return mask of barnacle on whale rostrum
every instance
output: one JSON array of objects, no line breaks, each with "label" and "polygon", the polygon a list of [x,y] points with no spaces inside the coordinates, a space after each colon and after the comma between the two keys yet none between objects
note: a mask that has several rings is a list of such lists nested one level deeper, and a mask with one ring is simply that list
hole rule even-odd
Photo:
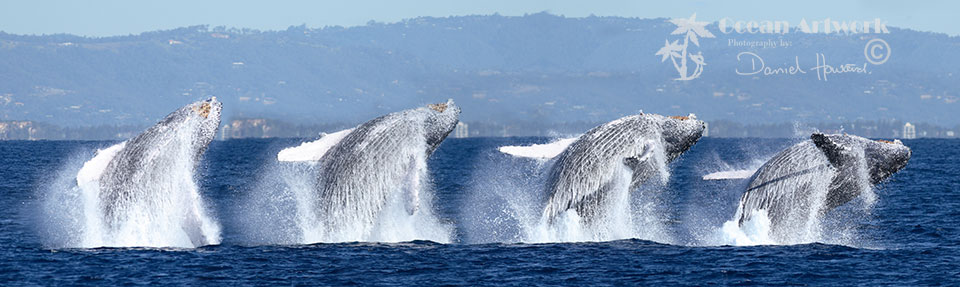
[{"label": "barnacle on whale rostrum", "polygon": [[439,103],[435,104],[428,104],[427,107],[438,112],[443,113],[447,107],[447,104],[445,103]]},{"label": "barnacle on whale rostrum", "polygon": [[204,102],[199,106],[194,108],[195,111],[201,116],[205,118],[209,116],[211,108],[211,107],[210,103]]}]

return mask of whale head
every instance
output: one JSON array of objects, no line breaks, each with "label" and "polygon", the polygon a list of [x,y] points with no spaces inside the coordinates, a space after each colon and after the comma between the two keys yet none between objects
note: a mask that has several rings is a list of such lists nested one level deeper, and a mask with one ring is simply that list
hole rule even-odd
[{"label": "whale head", "polygon": [[662,129],[662,136],[665,144],[664,149],[669,160],[673,160],[689,149],[700,139],[705,128],[704,122],[697,119],[693,113],[688,116],[673,116],[665,118],[661,125]]},{"label": "whale head", "polygon": [[460,108],[450,99],[446,102],[442,103],[430,104],[424,109],[427,114],[425,120],[426,141],[428,150],[428,154],[432,153],[454,129],[459,121]]},{"label": "whale head", "polygon": [[[171,170],[179,169],[179,163],[191,162],[195,169],[209,143],[215,138],[221,115],[221,103],[213,98],[184,105],[169,114],[156,124],[123,143],[118,151],[112,154],[106,167],[101,170],[99,176],[99,196],[105,224],[116,228],[121,213],[128,212],[123,207],[147,198],[164,197],[169,194],[181,192],[181,190],[165,188],[165,184],[177,180],[179,173],[169,174]],[[191,242],[196,246],[211,242],[209,238],[185,229]]]},{"label": "whale head", "polygon": [[196,135],[198,139],[202,139],[205,143],[209,143],[215,136],[221,120],[222,103],[217,101],[215,96],[209,99],[193,103],[189,106],[190,112],[191,110],[190,116],[194,118],[197,122],[197,126]]},{"label": "whale head", "polygon": [[900,141],[874,140],[852,135],[841,134],[827,135],[820,133],[815,133],[810,137],[813,142],[824,154],[833,166],[839,168],[855,160],[861,149],[867,167],[871,183],[875,184],[879,183],[905,167],[912,154],[910,148],[904,145]]},{"label": "whale head", "polygon": [[212,140],[214,139],[221,120],[221,115],[222,103],[217,101],[215,97],[208,98],[210,99],[195,102],[185,106],[172,113],[158,125],[163,125],[169,128],[174,128],[181,131],[190,133],[192,149],[197,151],[197,158],[201,155]]}]

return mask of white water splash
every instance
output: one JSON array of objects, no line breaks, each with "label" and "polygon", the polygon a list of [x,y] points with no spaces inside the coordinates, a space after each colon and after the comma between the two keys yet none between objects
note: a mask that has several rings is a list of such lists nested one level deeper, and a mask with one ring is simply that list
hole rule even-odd
[{"label": "white water splash", "polygon": [[[495,159],[493,163],[483,165],[486,170],[477,173],[480,177],[473,180],[475,189],[467,202],[468,209],[464,210],[466,241],[471,243],[502,242],[548,243],[555,242],[593,242],[626,239],[640,239],[666,243],[674,242],[665,225],[666,220],[660,192],[669,179],[670,173],[665,152],[659,145],[654,145],[647,161],[651,163],[655,173],[639,190],[630,190],[630,183],[633,171],[621,162],[616,168],[604,201],[601,215],[587,225],[575,210],[567,210],[559,214],[551,224],[543,215],[545,176],[543,171],[547,171],[552,163],[533,157],[534,161],[519,156],[506,161]],[[545,145],[533,145],[528,147],[546,147],[563,140],[561,139]],[[518,156],[511,152],[504,152],[502,146],[498,151],[513,156]]]},{"label": "white water splash", "polygon": [[729,245],[742,246],[765,245],[774,245],[778,243],[770,237],[770,221],[767,215],[766,211],[761,210],[756,212],[751,219],[746,220],[741,227],[735,220],[725,222],[718,233],[718,242]]},{"label": "white water splash", "polygon": [[131,185],[137,190],[128,191],[137,194],[136,200],[131,200],[115,206],[113,224],[108,224],[101,199],[101,185],[100,180],[109,164],[128,143],[123,142],[98,151],[94,157],[86,162],[77,170],[78,160],[71,161],[44,193],[43,209],[49,225],[45,227],[47,233],[61,233],[46,240],[49,245],[56,247],[176,247],[191,248],[220,242],[220,227],[208,213],[194,180],[194,151],[188,147],[196,132],[190,128],[175,131],[168,139],[169,144],[147,147],[147,152],[156,155],[156,160],[139,167],[147,170],[148,177]]},{"label": "white water splash", "polygon": [[[298,226],[303,235],[302,243],[333,242],[400,242],[416,240],[428,240],[443,243],[451,243],[452,226],[442,224],[433,210],[433,191],[429,181],[425,155],[421,152],[416,152],[419,156],[414,159],[415,163],[409,170],[385,168],[379,172],[398,173],[392,177],[400,180],[388,185],[395,190],[388,195],[386,203],[373,220],[373,226],[366,225],[366,220],[351,218],[320,218],[317,204],[333,204],[319,201],[315,184],[306,184],[308,188],[295,190],[298,204]],[[414,194],[423,208],[417,208],[413,214],[408,213],[410,201],[408,194]],[[363,189],[380,188],[370,185]],[[424,150],[419,147],[414,147],[419,151]],[[297,183],[301,187],[305,186],[301,183]]]},{"label": "white water splash", "polygon": [[573,209],[564,211],[557,216],[552,223],[542,217],[524,230],[524,241],[534,243],[565,242],[607,241],[620,239],[639,238],[638,230],[634,228],[633,213],[631,209],[629,188],[632,171],[624,165],[615,176],[607,195],[602,213],[592,224],[585,224],[580,215]]},{"label": "white water splash", "polygon": [[[301,244],[347,242],[400,242],[416,240],[427,240],[444,243],[452,242],[453,225],[441,222],[433,207],[434,192],[427,169],[426,144],[421,138],[413,143],[402,144],[398,150],[390,150],[390,154],[410,156],[412,162],[393,162],[392,157],[380,158],[386,162],[376,163],[376,170],[368,170],[366,175],[355,175],[368,181],[343,181],[339,184],[351,184],[359,192],[378,192],[386,189],[387,197],[382,208],[371,214],[374,218],[356,218],[338,213],[328,218],[319,210],[345,208],[374,208],[361,203],[354,207],[338,206],[325,206],[339,203],[321,201],[318,187],[322,182],[322,168],[318,161],[277,162],[269,166],[256,189],[250,193],[250,197],[244,205],[244,213],[252,215],[245,232],[252,243],[280,244]],[[324,157],[302,152],[299,157],[320,159]]]},{"label": "white water splash", "polygon": [[[841,176],[836,169],[824,169],[784,180],[778,187],[785,190],[779,196],[790,196],[790,204],[797,206],[784,213],[778,227],[774,226],[766,210],[751,210],[751,216],[741,224],[738,224],[743,201],[734,218],[726,222],[717,231],[712,245],[735,245],[739,246],[762,245],[784,245],[812,243],[816,242],[852,246],[860,243],[856,235],[856,229],[853,218],[867,214],[876,200],[876,195],[870,183],[866,158],[863,154],[863,148],[856,151],[859,155],[855,164],[855,173],[850,175],[855,182],[855,188],[859,189],[858,201],[846,204],[843,212],[833,212],[821,213],[826,204],[828,191],[835,176]],[[795,160],[814,165],[828,165],[827,159],[817,150],[816,152],[797,154],[802,157]],[[812,143],[805,142],[800,144],[809,144],[813,150]],[[834,218],[831,222],[829,216]]]}]

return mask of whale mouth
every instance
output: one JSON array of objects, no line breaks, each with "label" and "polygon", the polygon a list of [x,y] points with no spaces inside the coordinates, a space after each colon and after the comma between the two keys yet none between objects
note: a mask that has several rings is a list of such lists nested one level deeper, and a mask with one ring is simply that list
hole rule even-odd
[{"label": "whale mouth", "polygon": [[439,103],[435,104],[428,104],[427,107],[438,112],[443,113],[447,108],[447,104],[445,103]]}]

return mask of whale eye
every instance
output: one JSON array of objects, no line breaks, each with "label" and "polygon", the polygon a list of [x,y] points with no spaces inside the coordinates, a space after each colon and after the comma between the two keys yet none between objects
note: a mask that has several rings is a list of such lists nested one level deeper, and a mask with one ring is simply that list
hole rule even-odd
[{"label": "whale eye", "polygon": [[439,103],[437,104],[428,104],[427,107],[431,109],[441,113],[444,112],[447,107],[447,104],[445,103]]}]

